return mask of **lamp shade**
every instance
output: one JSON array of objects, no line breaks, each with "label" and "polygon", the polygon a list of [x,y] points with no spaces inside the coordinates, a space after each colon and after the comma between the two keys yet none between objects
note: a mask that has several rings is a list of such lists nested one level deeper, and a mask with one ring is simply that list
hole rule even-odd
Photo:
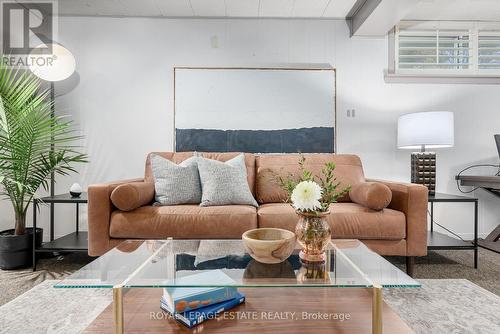
[{"label": "lamp shade", "polygon": [[52,54],[45,56],[48,61],[36,62],[31,63],[29,67],[32,72],[41,79],[47,81],[52,82],[61,81],[71,76],[75,70],[76,65],[75,58],[69,50],[58,44],[52,44]]},{"label": "lamp shade", "polygon": [[408,149],[431,148],[439,148],[452,147],[454,144],[454,116],[453,112],[443,111],[435,111],[431,112],[422,112],[406,114],[399,117],[398,122],[398,135],[397,142],[398,148]]}]

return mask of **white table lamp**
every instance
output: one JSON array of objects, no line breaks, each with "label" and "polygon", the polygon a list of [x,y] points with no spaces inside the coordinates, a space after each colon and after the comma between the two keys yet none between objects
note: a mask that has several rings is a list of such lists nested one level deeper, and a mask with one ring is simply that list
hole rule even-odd
[{"label": "white table lamp", "polygon": [[421,152],[413,152],[411,156],[411,182],[421,184],[427,186],[430,194],[435,194],[436,176],[436,154],[433,152],[426,152],[426,149],[431,149],[453,147],[454,143],[454,116],[453,112],[443,111],[435,111],[431,112],[422,112],[406,114],[399,117],[398,122],[398,128],[397,147],[403,149],[419,149]]}]

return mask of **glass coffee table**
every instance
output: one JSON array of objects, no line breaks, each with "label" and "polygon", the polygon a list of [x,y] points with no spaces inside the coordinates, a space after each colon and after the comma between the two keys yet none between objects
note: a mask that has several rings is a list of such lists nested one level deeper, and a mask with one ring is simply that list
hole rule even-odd
[{"label": "glass coffee table", "polygon": [[[421,285],[382,257],[369,249],[359,240],[332,240],[327,250],[327,260],[323,263],[303,263],[298,256],[298,250],[287,260],[278,264],[265,264],[257,262],[246,253],[241,240],[178,240],[169,239],[144,241],[138,240],[127,240],[55,285],[54,288],[101,288],[113,290],[113,306],[114,328],[116,333],[124,333],[123,290],[139,288],[169,288],[224,287],[253,288],[364,288],[372,290],[372,333],[382,333],[382,288],[399,288],[420,287]],[[200,273],[221,270],[232,279],[231,283],[218,281],[220,275],[206,275],[206,281],[193,285],[187,285],[178,278]]]}]

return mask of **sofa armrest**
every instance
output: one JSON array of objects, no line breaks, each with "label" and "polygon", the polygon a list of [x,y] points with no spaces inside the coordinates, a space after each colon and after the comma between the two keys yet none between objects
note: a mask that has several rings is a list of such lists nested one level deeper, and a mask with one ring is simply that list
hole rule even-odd
[{"label": "sofa armrest", "polygon": [[136,182],[144,182],[144,179],[128,179],[130,180],[125,180],[102,184],[93,184],[88,187],[88,254],[91,256],[99,256],[103,254],[111,248],[109,230],[110,232],[110,220],[111,214],[114,209],[110,197],[113,190],[118,186],[122,184]]},{"label": "sofa armrest", "polygon": [[427,221],[428,199],[428,190],[425,186],[416,184],[379,180],[366,180],[380,182],[388,186],[392,193],[392,199],[388,207],[395,210],[403,212],[406,217],[406,232],[407,256],[423,256],[427,254]]}]

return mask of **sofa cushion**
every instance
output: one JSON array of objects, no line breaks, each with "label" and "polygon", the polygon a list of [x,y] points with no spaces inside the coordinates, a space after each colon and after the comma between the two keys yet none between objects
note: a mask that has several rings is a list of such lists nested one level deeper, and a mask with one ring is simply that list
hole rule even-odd
[{"label": "sofa cushion", "polygon": [[[337,239],[368,239],[391,240],[400,240],[406,238],[406,224],[405,215],[401,212],[389,209],[385,209],[381,211],[376,211],[354,203],[336,203],[331,205],[330,209],[331,213],[327,218],[332,232],[332,238]],[[258,216],[259,228],[271,227],[276,228],[281,228],[294,231],[298,218],[294,210],[289,204],[283,203],[262,204],[258,209]]]},{"label": "sofa cushion", "polygon": [[240,205],[247,205],[258,206],[248,186],[244,155],[240,154],[234,158],[224,162],[217,161],[212,159],[198,158],[198,165],[199,175],[202,187],[202,196],[200,206]]},{"label": "sofa cushion", "polygon": [[350,197],[353,202],[374,210],[382,210],[388,206],[392,199],[392,193],[388,186],[382,183],[378,182],[362,182],[357,184],[353,185],[349,193]]},{"label": "sofa cushion", "polygon": [[144,206],[130,212],[115,211],[111,214],[110,225],[110,236],[114,238],[139,238],[160,239],[169,237],[185,239],[224,239],[239,238],[246,231],[257,227],[257,216],[255,207],[241,205],[223,206],[201,207],[197,205],[178,205],[174,206]]},{"label": "sofa cushion", "polygon": [[[300,173],[298,164],[300,157],[298,154],[291,154],[281,155],[271,154],[269,155],[260,155],[256,157],[256,198],[259,203],[282,203],[287,199],[287,195],[276,182],[276,175],[287,176],[291,174],[296,175]],[[354,155],[318,154],[304,154],[305,160],[305,167],[315,175],[320,175],[325,166],[325,162],[333,162],[337,165],[334,173],[343,186],[350,185],[365,181],[361,162],[358,156]],[[350,201],[348,194],[338,200],[341,202]]]},{"label": "sofa cushion", "polygon": [[[153,182],[153,179],[151,167],[151,163],[150,159],[152,154],[156,154],[173,162],[178,164],[187,159],[193,156],[194,152],[153,152],[148,155],[146,160],[145,169],[145,180]],[[255,195],[255,158],[254,154],[248,153],[244,153],[245,157],[245,164],[247,171],[247,180],[250,189],[253,195]],[[205,158],[224,162],[229,160],[242,153],[234,152],[215,153],[207,152],[197,152],[197,156],[201,156]]]},{"label": "sofa cushion", "polygon": [[158,205],[198,204],[201,202],[202,192],[197,163],[198,157],[192,157],[185,160],[178,165],[154,153],[151,157],[151,167],[153,175],[155,187],[155,199]]},{"label": "sofa cushion", "polygon": [[132,182],[119,185],[112,191],[110,197],[111,201],[115,207],[123,211],[128,211],[133,210],[141,206],[149,204],[153,201],[155,192],[154,184],[150,182]]}]

